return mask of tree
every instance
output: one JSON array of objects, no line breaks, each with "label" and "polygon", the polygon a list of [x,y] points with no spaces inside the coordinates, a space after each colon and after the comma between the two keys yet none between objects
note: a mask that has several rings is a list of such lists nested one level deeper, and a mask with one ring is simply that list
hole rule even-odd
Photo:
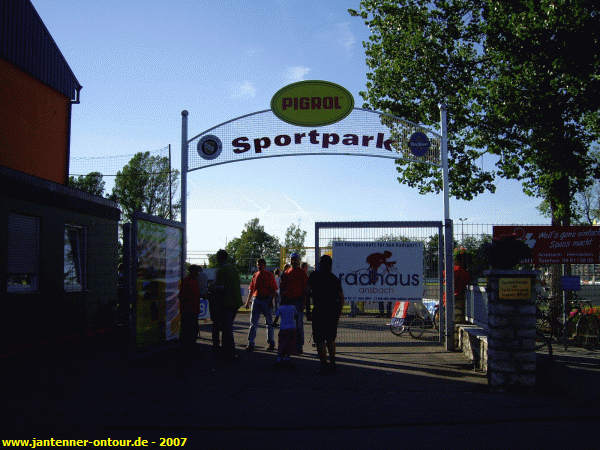
[{"label": "tree", "polygon": [[103,175],[98,172],[91,172],[86,175],[80,175],[77,177],[73,176],[69,176],[68,183],[69,186],[75,188],[93,195],[99,196],[103,196],[105,187],[105,183],[103,180]]},{"label": "tree", "polygon": [[[593,225],[600,222],[600,180],[595,180],[592,185],[588,186],[574,195],[571,211],[571,219],[574,224],[581,225]],[[550,203],[546,200],[542,200],[537,209],[542,215],[549,218],[552,217]],[[596,165],[600,164],[600,151],[594,151],[593,156]]]},{"label": "tree", "polygon": [[169,185],[171,181],[171,203],[174,199],[179,173],[178,169],[170,171],[168,157],[151,156],[149,152],[135,154],[129,162],[117,173],[111,198],[118,202],[122,208],[125,222],[131,220],[133,213],[138,211],[165,218],[175,218],[181,207],[180,202],[172,203],[172,217],[169,206]]},{"label": "tree", "polygon": [[284,243],[284,248],[286,248],[286,253],[291,253],[295,252],[299,254],[301,259],[305,259],[304,258],[306,254],[305,245],[305,240],[307,232],[301,229],[299,225],[291,224],[287,229],[285,234]]},{"label": "tree", "polygon": [[245,224],[245,227],[240,236],[229,241],[225,249],[228,253],[236,265],[240,273],[251,273],[254,271],[256,259],[262,257],[268,260],[278,260],[279,256],[280,247],[278,238],[267,233],[259,222],[259,218],[254,218]]},{"label": "tree", "polygon": [[[363,0],[359,11],[349,10],[351,15],[362,17],[372,33],[365,45],[368,68],[367,92],[361,92],[366,107],[382,110],[418,123],[433,126],[439,122],[438,103],[446,103],[449,113],[449,163],[450,195],[466,201],[485,191],[495,192],[495,177],[519,180],[526,194],[548,200],[554,225],[569,225],[572,195],[584,190],[600,172],[592,163],[589,152],[592,143],[599,138],[600,124],[598,103],[600,88],[600,5],[584,0],[546,2],[483,0]],[[441,172],[425,164],[398,162],[399,181],[418,188],[421,193],[438,192],[442,189]],[[497,156],[496,170],[486,170],[476,163],[485,153]]]}]

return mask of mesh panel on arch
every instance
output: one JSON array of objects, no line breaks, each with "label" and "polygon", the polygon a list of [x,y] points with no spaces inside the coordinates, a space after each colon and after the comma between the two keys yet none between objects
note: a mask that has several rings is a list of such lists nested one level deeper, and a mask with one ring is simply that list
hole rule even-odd
[{"label": "mesh panel on arch", "polygon": [[[439,167],[441,163],[440,149],[442,140],[438,134],[407,121],[373,111],[355,108],[350,115],[340,122],[320,127],[305,127],[288,124],[275,116],[271,110],[261,111],[237,118],[216,126],[188,140],[188,171],[236,161],[267,157],[286,156],[302,154],[319,155],[334,155],[338,154],[389,158],[430,164]],[[222,150],[218,157],[211,159],[202,158],[198,148],[201,139],[209,134],[215,136],[221,141]],[[414,156],[409,147],[409,138],[416,132],[421,132],[429,138],[430,146],[424,156]]]}]

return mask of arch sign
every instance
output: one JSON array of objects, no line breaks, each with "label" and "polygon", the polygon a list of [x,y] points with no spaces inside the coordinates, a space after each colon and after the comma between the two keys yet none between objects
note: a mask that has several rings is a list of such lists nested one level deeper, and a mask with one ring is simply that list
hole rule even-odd
[{"label": "arch sign", "polygon": [[342,86],[327,81],[309,80],[287,85],[275,93],[271,101],[271,108],[241,116],[213,127],[191,138],[187,139],[187,112],[182,113],[186,135],[182,137],[182,162],[188,165],[181,168],[183,173],[218,165],[260,158],[307,155],[343,155],[388,158],[441,166],[441,135],[411,122],[383,113],[354,107],[355,102],[351,93]]},{"label": "arch sign", "polygon": [[[445,239],[445,273],[452,273],[452,251],[451,224],[449,217],[446,111],[445,106],[440,105],[440,134],[422,126],[388,114],[354,107],[355,103],[351,93],[342,86],[326,81],[310,80],[290,84],[277,91],[272,98],[269,109],[247,114],[212,127],[189,139],[188,132],[187,111],[182,111],[182,136],[181,205],[182,223],[186,225],[186,209],[187,173],[217,165],[264,158],[291,156],[338,155],[386,158],[441,167],[443,172],[444,216],[446,220]],[[452,276],[445,287],[448,310],[452,307]],[[185,236],[183,260],[185,262]]]}]

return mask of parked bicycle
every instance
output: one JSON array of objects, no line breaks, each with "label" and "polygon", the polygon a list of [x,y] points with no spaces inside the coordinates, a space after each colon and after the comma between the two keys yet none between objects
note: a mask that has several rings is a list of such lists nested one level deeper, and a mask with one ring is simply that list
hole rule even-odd
[{"label": "parked bicycle", "polygon": [[404,318],[398,317],[392,317],[390,323],[390,329],[393,334],[397,336],[400,336],[408,331],[411,336],[416,339],[420,338],[427,329],[432,329],[439,330],[439,305],[435,305],[434,308],[433,314],[430,313],[424,314],[418,311],[408,314]]},{"label": "parked bicycle", "polygon": [[553,355],[551,333],[547,333],[551,328],[549,324],[549,319],[548,315],[541,310],[537,304],[536,307],[536,330],[535,351],[542,351],[546,348],[550,357]]},{"label": "parked bicycle", "polygon": [[[580,299],[575,296],[573,303],[573,307],[569,313],[568,323],[570,322],[575,323],[575,343],[579,346],[594,348],[598,345],[600,330],[600,322],[597,317],[593,314],[593,308],[590,301]],[[569,330],[569,326],[567,326],[567,330]]]},{"label": "parked bicycle", "polygon": [[555,339],[557,343],[563,342],[566,349],[571,338],[575,345],[594,348],[598,346],[600,338],[600,321],[593,313],[593,309],[590,301],[581,299],[573,292],[567,305],[566,340],[564,333],[565,328],[563,320],[562,310],[560,301],[552,301],[552,299],[538,298],[538,302],[536,306],[538,311],[536,327],[536,335],[540,335],[538,341],[542,341],[542,334],[551,341]]}]

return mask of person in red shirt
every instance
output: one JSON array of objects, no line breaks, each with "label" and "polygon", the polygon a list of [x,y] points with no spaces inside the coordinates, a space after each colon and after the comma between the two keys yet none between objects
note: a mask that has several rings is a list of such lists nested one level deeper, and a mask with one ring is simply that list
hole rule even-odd
[{"label": "person in red shirt", "polygon": [[[455,322],[460,324],[464,319],[465,302],[466,294],[466,289],[471,280],[469,272],[465,268],[467,255],[465,250],[462,248],[457,250],[454,256],[455,264],[453,268],[453,273],[454,277],[453,284],[454,300],[455,318]],[[446,302],[445,291],[444,293],[443,302],[446,307]],[[444,279],[445,277],[445,271],[444,273]]]},{"label": "person in red shirt", "polygon": [[182,281],[178,297],[179,301],[181,318],[180,337],[180,342],[188,350],[194,347],[199,330],[198,317],[200,310],[200,298],[201,292],[198,277],[200,267],[196,265],[190,265],[188,271],[188,275]]},{"label": "person in red shirt", "polygon": [[248,340],[247,351],[253,351],[255,347],[255,343],[256,331],[261,314],[265,316],[267,328],[267,342],[269,351],[274,350],[274,337],[272,313],[273,306],[277,292],[277,283],[273,273],[266,270],[266,262],[264,258],[259,258],[256,263],[258,271],[254,273],[249,287],[249,291],[245,306],[248,310],[252,298],[253,298],[250,319],[250,326],[248,336]]},{"label": "person in red shirt", "polygon": [[307,289],[308,277],[305,271],[300,268],[300,256],[296,253],[292,253],[290,260],[292,267],[288,269],[282,274],[280,286],[281,297],[288,299],[289,303],[294,305],[297,309],[296,338],[297,354],[302,354],[304,341],[304,310],[307,303]]}]

